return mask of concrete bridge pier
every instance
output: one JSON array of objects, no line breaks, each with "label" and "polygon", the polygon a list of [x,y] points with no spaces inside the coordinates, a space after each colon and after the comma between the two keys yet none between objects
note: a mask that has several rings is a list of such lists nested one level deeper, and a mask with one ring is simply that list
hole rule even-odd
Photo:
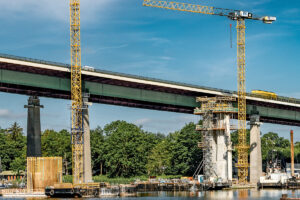
[{"label": "concrete bridge pier", "polygon": [[40,112],[40,108],[44,108],[43,107],[40,103],[39,97],[35,96],[31,96],[28,100],[28,105],[25,105],[24,108],[28,108],[27,125],[27,157],[40,157],[42,156],[41,147],[41,133]]},{"label": "concrete bridge pier", "polygon": [[93,182],[92,177],[91,156],[90,139],[90,134],[89,115],[89,106],[92,104],[88,102],[88,97],[86,94],[83,98],[83,118],[84,136],[84,177],[84,183],[86,183]]},{"label": "concrete bridge pier", "polygon": [[257,183],[262,175],[262,160],[261,145],[260,130],[260,126],[262,123],[260,121],[260,116],[257,114],[252,114],[250,117],[250,183],[257,184]]}]

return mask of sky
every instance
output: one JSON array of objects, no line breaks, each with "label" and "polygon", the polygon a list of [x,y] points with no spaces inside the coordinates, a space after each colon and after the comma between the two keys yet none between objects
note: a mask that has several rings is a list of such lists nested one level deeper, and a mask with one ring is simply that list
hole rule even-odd
[{"label": "sky", "polygon": [[[81,0],[81,29],[82,51],[82,65],[92,66],[97,69],[101,69],[180,82],[231,90],[236,90],[237,86],[236,53],[236,37],[235,22],[223,17],[173,11],[155,8],[143,7],[142,0]],[[177,1],[248,11],[260,16],[268,15],[277,17],[277,21],[270,25],[257,21],[247,20],[246,25],[246,86],[248,92],[255,89],[271,91],[283,96],[300,98],[299,76],[300,72],[300,0],[225,0],[179,0]],[[8,54],[56,62],[70,63],[69,6],[69,0],[0,0],[0,53]],[[97,104],[93,104],[90,108],[90,120],[91,128],[102,127],[114,120],[125,120],[140,126],[149,131],[167,133],[178,130],[188,122],[196,122],[201,118],[191,115]],[[70,129],[70,101],[47,98],[41,98],[41,103],[45,108],[41,110],[41,121],[42,129]],[[27,121],[27,113],[24,107],[28,97],[14,94],[0,93],[0,127],[6,128],[16,121],[26,130]],[[280,125],[263,124],[261,128],[262,133],[276,132],[288,139],[290,129],[294,129],[296,140],[300,141],[300,128]],[[230,24],[232,24],[232,47],[230,41]]]}]

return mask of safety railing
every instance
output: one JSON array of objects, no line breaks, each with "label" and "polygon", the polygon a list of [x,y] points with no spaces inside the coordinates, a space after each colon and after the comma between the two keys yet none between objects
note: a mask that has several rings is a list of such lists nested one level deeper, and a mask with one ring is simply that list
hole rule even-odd
[{"label": "safety railing", "polygon": [[300,104],[300,99],[288,97],[280,96],[274,97],[262,95],[250,93],[245,94],[250,97],[254,97],[259,98],[270,100],[285,102],[290,103]]},{"label": "safety railing", "polygon": [[215,107],[217,108],[210,109],[202,108],[198,108],[194,109],[194,113],[196,114],[199,113],[203,113],[209,111],[216,113],[216,112],[221,113],[221,112],[228,113],[236,113],[238,112],[238,108],[231,107],[231,108],[229,107],[225,108]]},{"label": "safety railing", "polygon": [[[225,130],[227,127],[223,124],[216,124],[214,125],[210,126],[212,127],[205,127],[202,125],[196,125],[196,130]],[[230,130],[236,130],[238,129],[236,125],[230,125]]]}]

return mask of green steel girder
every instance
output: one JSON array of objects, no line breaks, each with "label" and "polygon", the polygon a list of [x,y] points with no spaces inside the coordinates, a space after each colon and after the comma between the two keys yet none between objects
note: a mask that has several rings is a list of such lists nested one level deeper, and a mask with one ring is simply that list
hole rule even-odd
[{"label": "green steel girder", "polygon": [[[83,90],[88,90],[91,95],[103,96],[120,98],[153,103],[158,103],[168,105],[182,106],[187,107],[194,108],[200,105],[195,101],[195,97],[168,93],[148,90],[135,88],[126,87],[93,82],[85,81],[83,84]],[[0,83],[12,84],[33,87],[62,91],[66,92],[70,92],[70,79],[44,75],[15,71],[10,70],[0,69]],[[281,109],[276,108],[261,106],[255,106],[257,110],[262,117],[273,118],[287,120],[296,121],[300,122],[300,111]],[[255,111],[254,105],[247,105],[247,114],[250,114],[254,109]]]},{"label": "green steel girder", "polygon": [[[196,102],[194,97],[175,94],[139,89],[120,86],[111,85],[85,81],[83,84],[83,91],[88,90],[91,95],[96,95],[114,97],[144,101],[156,103],[176,105],[179,106],[195,107],[198,105]],[[13,71],[0,69],[0,75],[1,77],[0,82],[4,83],[22,85],[33,87],[37,87],[51,89],[55,90],[70,91],[70,79],[68,79],[50,76]]]}]

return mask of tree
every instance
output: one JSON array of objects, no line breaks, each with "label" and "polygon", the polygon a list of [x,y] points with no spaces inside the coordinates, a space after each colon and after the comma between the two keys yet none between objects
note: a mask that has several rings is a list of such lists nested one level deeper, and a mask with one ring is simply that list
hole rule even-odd
[{"label": "tree", "polygon": [[[71,137],[70,133],[66,130],[62,130],[59,132],[57,132],[53,130],[45,130],[42,134],[41,140],[42,144],[42,153],[44,157],[61,157],[65,159],[66,159],[67,163],[71,163],[72,161],[71,141]],[[71,171],[72,164],[71,166],[70,164],[67,171]]]},{"label": "tree", "polygon": [[200,148],[198,148],[198,142],[201,141],[201,134],[196,129],[196,124],[190,123],[184,126],[181,130],[174,133],[170,134],[168,138],[170,141],[170,149],[172,157],[171,162],[172,167],[166,171],[166,173],[176,175],[183,175],[192,176],[202,159],[202,152]]},{"label": "tree", "polygon": [[11,164],[11,168],[15,173],[16,171],[17,175],[20,175],[20,171],[25,171],[26,167],[26,157],[25,159],[22,155],[22,157],[16,157]]},{"label": "tree", "polygon": [[96,129],[92,130],[91,131],[90,137],[91,137],[91,149],[92,165],[93,172],[102,175],[105,170],[106,172],[105,165],[105,139],[104,134],[102,129],[98,126]]},{"label": "tree", "polygon": [[16,141],[21,135],[22,137],[22,133],[23,129],[19,126],[20,125],[16,122],[15,121],[11,127],[7,129],[7,132],[12,140]]},{"label": "tree", "polygon": [[23,136],[22,129],[16,122],[4,132],[6,133],[0,133],[0,158],[1,156],[3,170],[7,170],[12,169],[12,165],[14,160],[19,157],[18,161],[22,160],[22,163],[26,163],[26,138],[27,137]]},{"label": "tree", "polygon": [[275,156],[283,162],[284,165],[286,161],[290,160],[290,141],[282,137],[279,137],[277,133],[270,132],[266,134],[265,134],[261,137],[262,155],[263,165],[266,167],[268,161],[273,159]]},{"label": "tree", "polygon": [[7,168],[6,163],[9,158],[8,157],[6,153],[7,153],[6,144],[6,136],[2,131],[0,134],[0,152],[1,164],[1,168],[2,170],[6,170]]},{"label": "tree", "polygon": [[148,162],[146,166],[147,167],[147,171],[149,175],[160,175],[165,174],[165,170],[170,171],[171,167],[171,161],[172,157],[171,155],[170,144],[168,140],[166,139],[164,140],[163,140],[154,147],[150,153],[148,157]]},{"label": "tree", "polygon": [[138,175],[146,174],[146,168],[148,152],[147,151],[147,143],[145,139],[147,137],[145,133],[140,128],[133,124],[128,123],[124,121],[115,121],[105,126],[104,131],[107,138],[105,144],[105,155],[106,165],[109,169],[108,174],[110,177],[114,177],[118,176],[127,177]]}]

